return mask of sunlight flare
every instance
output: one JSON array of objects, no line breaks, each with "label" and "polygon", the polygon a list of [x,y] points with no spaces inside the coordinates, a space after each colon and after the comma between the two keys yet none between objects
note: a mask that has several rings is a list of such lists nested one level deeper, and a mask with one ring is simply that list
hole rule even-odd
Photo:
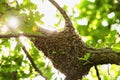
[{"label": "sunlight flare", "polygon": [[13,16],[12,16],[8,18],[7,22],[7,26],[10,28],[14,29],[18,27],[19,25],[19,21],[17,17]]}]

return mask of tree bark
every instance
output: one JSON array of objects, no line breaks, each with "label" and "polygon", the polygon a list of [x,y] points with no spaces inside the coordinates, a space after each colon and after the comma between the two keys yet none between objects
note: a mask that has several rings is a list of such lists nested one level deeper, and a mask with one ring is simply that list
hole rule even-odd
[{"label": "tree bark", "polygon": [[88,49],[87,52],[91,54],[90,58],[89,59],[90,63],[93,64],[97,65],[100,64],[109,64],[107,63],[115,64],[119,65],[120,61],[119,63],[120,59],[120,53],[114,51],[110,48],[104,48],[100,49]]}]

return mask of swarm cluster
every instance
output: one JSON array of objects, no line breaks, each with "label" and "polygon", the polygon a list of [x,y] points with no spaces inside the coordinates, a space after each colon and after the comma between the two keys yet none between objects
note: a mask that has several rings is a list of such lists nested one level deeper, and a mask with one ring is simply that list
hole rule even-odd
[{"label": "swarm cluster", "polygon": [[54,32],[48,35],[41,39],[41,37],[39,40],[39,37],[35,38],[35,40],[33,42],[37,48],[43,52],[48,58],[50,58],[55,68],[56,68],[67,76],[66,80],[74,80],[81,79],[83,75],[87,73],[89,71],[90,65],[85,67],[83,64],[84,64],[84,61],[80,60],[79,58],[83,57],[83,54],[84,56],[86,52],[86,48],[87,48],[83,41],[82,41],[80,37],[74,30],[75,29],[70,29],[68,28],[60,32]]}]

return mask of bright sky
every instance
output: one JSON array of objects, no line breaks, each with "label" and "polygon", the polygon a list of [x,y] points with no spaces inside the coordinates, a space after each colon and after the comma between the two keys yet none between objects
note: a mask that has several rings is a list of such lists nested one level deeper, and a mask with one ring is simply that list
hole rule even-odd
[{"label": "bright sky", "polygon": [[[56,30],[55,27],[53,27],[55,23],[56,23],[60,20],[59,19],[55,17],[56,13],[56,9],[57,10],[48,0],[44,0],[44,2],[41,1],[43,0],[30,0],[33,2],[38,5],[38,11],[39,11],[44,14],[44,17],[42,19],[44,22],[44,28],[46,28],[50,30]],[[80,0],[56,0],[57,3],[62,7],[65,5],[69,6],[68,10],[69,12],[70,15],[71,8],[75,6],[75,4],[80,2]],[[10,16],[7,22],[7,26],[8,26],[13,29],[17,28],[19,24],[18,22],[19,22],[17,18],[13,16],[11,18]],[[3,27],[2,32],[6,33],[5,32],[7,31],[7,27]],[[59,28],[64,27],[64,23],[65,22],[61,23]],[[18,2],[19,3],[20,3],[24,0],[17,0]],[[13,0],[9,0],[9,2],[15,1]]]},{"label": "bright sky", "polygon": [[[40,1],[38,0],[34,1],[36,0],[31,0],[39,5],[38,6],[39,11],[43,13],[44,14],[44,18],[42,19],[45,23],[44,24],[44,28],[50,29],[51,30],[55,30],[55,28],[53,27],[55,23],[57,23],[59,19],[58,20],[55,16],[56,12],[56,8],[47,0],[44,0],[44,3],[42,3],[42,0]],[[80,2],[80,0],[56,0],[57,3],[62,7],[65,5],[69,6],[69,9],[71,9],[71,8],[75,6],[75,4]],[[61,26],[59,27],[64,27],[64,23],[63,23],[59,25]],[[72,10],[68,10],[70,11]]]},{"label": "bright sky", "polygon": [[[56,27],[55,29],[54,24],[58,22],[59,20],[59,19],[55,17],[57,9],[47,0],[43,0],[45,1],[43,3],[42,0],[30,0],[33,2],[36,4],[37,4],[38,8],[38,11],[41,11],[39,12],[44,14],[44,18],[43,16],[42,20],[44,23],[44,28],[51,30],[56,30]],[[69,6],[68,7],[68,12],[70,15],[72,11],[71,7],[72,8],[77,4],[75,3],[79,3],[81,1],[79,0],[56,0],[57,3],[62,7],[65,5]],[[17,17],[12,16],[10,17],[9,17],[6,25],[10,27],[9,28],[14,29],[16,29],[19,25],[19,19],[18,21]],[[7,32],[8,29],[7,28],[7,27],[4,26],[3,29],[1,29],[3,33]],[[59,29],[60,28],[64,27],[64,21],[61,21],[63,22],[59,25]],[[17,0],[18,2],[19,3],[20,3],[24,0]],[[9,0],[11,2],[14,0]]]}]

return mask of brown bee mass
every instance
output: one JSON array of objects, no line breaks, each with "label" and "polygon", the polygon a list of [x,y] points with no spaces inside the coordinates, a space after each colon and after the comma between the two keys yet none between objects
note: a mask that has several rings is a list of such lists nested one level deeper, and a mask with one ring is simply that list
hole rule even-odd
[{"label": "brown bee mass", "polygon": [[82,41],[80,37],[74,30],[75,29],[70,29],[68,28],[63,31],[59,32],[52,32],[54,33],[47,35],[49,36],[46,36],[42,39],[36,38],[33,42],[37,48],[43,52],[52,62],[55,68],[56,68],[67,76],[66,80],[74,80],[81,79],[83,75],[87,73],[89,70],[90,66],[84,67],[84,61],[80,60],[79,58],[83,57],[84,54],[85,56],[86,50],[86,46],[83,41]]}]

